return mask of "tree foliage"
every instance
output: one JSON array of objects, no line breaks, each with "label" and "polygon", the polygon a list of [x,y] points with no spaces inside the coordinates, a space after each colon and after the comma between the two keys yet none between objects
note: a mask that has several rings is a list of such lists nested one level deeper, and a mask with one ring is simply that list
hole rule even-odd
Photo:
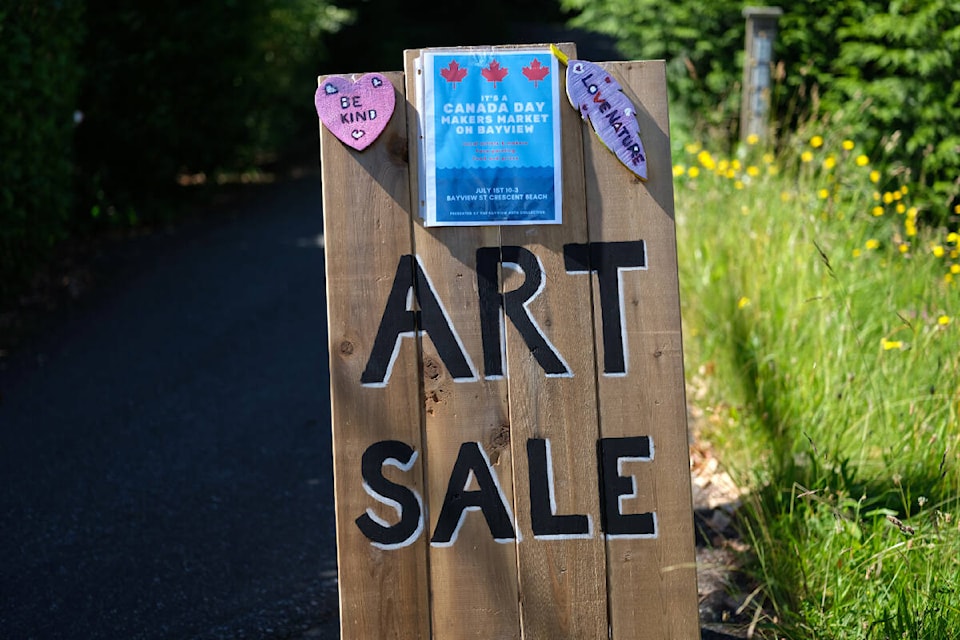
[{"label": "tree foliage", "polygon": [[[775,78],[779,83],[774,99],[774,113],[780,130],[789,131],[804,120],[827,115],[833,123],[852,131],[865,147],[912,172],[940,212],[950,211],[960,191],[960,136],[955,122],[960,122],[960,82],[955,71],[960,65],[960,3],[955,0],[812,0],[802,3],[786,3],[779,23],[775,54],[780,63]],[[700,122],[722,126],[731,140],[736,137],[738,100],[741,80],[744,33],[743,7],[750,3],[727,0],[705,3],[688,0],[666,3],[649,0],[560,0],[565,8],[579,12],[573,23],[616,36],[623,51],[631,57],[667,59],[672,106],[689,113]]]},{"label": "tree foliage", "polygon": [[0,11],[0,155],[0,300],[14,292],[15,282],[21,281],[64,233],[72,201],[71,146],[75,100],[81,76],[80,66],[76,64],[76,50],[83,32],[81,24],[82,6],[81,2],[65,0],[57,3],[23,1],[4,4]]}]

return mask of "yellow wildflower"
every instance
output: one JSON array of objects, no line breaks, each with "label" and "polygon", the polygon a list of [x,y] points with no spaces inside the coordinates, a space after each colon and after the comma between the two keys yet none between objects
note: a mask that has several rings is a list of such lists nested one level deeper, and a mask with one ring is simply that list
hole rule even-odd
[{"label": "yellow wildflower", "polygon": [[759,142],[760,138],[757,134],[749,134],[746,139],[747,144],[753,146],[751,145],[755,145]]},{"label": "yellow wildflower", "polygon": [[696,142],[688,143],[685,147],[685,151],[691,155],[696,154],[701,150],[701,145]]},{"label": "yellow wildflower", "polygon": [[875,239],[868,239],[865,244],[865,248],[869,250],[876,250],[880,245],[879,241]]},{"label": "yellow wildflower", "polygon": [[735,159],[731,161],[730,165],[732,169],[739,171],[742,167],[742,166],[739,160]]},{"label": "yellow wildflower", "polygon": [[732,168],[728,168],[724,174],[725,178],[732,179],[736,177],[736,171]]},{"label": "yellow wildflower", "polygon": [[860,257],[862,252],[859,248],[854,248],[852,251],[852,255],[855,259],[856,258]]},{"label": "yellow wildflower", "polygon": [[951,322],[951,318],[949,316],[945,315],[940,315],[937,320],[939,326],[945,326],[947,325]]},{"label": "yellow wildflower", "polygon": [[882,341],[882,346],[885,351],[896,349],[903,349],[903,342],[898,340],[887,340],[885,337]]},{"label": "yellow wildflower", "polygon": [[843,141],[841,145],[844,150],[849,151],[853,149],[855,145],[855,143],[851,140],[847,139]]},{"label": "yellow wildflower", "polygon": [[829,191],[825,188],[821,188],[817,193],[819,199],[827,199],[829,196]]},{"label": "yellow wildflower", "polygon": [[779,172],[779,168],[775,165],[772,164],[767,167],[767,171],[769,175],[773,176],[778,175]]},{"label": "yellow wildflower", "polygon": [[700,173],[700,169],[698,167],[694,166],[689,168],[687,172],[690,178],[696,178],[698,177]]},{"label": "yellow wildflower", "polygon": [[824,160],[823,165],[824,169],[830,170],[834,168],[836,164],[836,159],[832,154]]},{"label": "yellow wildflower", "polygon": [[714,169],[716,165],[714,159],[710,153],[706,150],[702,150],[698,153],[697,158],[698,160],[703,167],[709,170]]},{"label": "yellow wildflower", "polygon": [[823,144],[823,138],[818,135],[814,135],[810,141],[810,145],[814,148],[820,148]]},{"label": "yellow wildflower", "polygon": [[873,207],[871,211],[873,216],[878,217],[882,216],[884,213],[884,209],[883,207],[878,205],[878,206]]},{"label": "yellow wildflower", "polygon": [[947,242],[954,244],[960,243],[960,235],[956,232],[950,232],[947,236]]},{"label": "yellow wildflower", "polygon": [[763,162],[767,164],[771,164],[774,162],[775,158],[774,154],[770,152],[767,152],[763,154],[762,158]]},{"label": "yellow wildflower", "polygon": [[813,157],[813,156],[812,152],[808,151],[804,151],[801,155],[801,161],[805,163],[808,163],[812,161]]},{"label": "yellow wildflower", "polygon": [[884,204],[890,204],[894,201],[894,197],[892,193],[890,192],[885,192],[882,197]]},{"label": "yellow wildflower", "polygon": [[744,189],[744,184],[741,180],[736,180],[734,184],[735,189],[740,190]]},{"label": "yellow wildflower", "polygon": [[751,301],[748,297],[743,296],[738,299],[737,306],[738,309],[742,309],[747,306],[750,305]]},{"label": "yellow wildflower", "polygon": [[955,275],[960,274],[960,264],[952,264],[950,268],[950,273],[954,274]]},{"label": "yellow wildflower", "polygon": [[945,251],[942,245],[935,245],[930,248],[932,252],[935,257],[939,258],[944,257]]},{"label": "yellow wildflower", "polygon": [[956,214],[960,214],[960,204],[954,206],[954,213]]},{"label": "yellow wildflower", "polygon": [[905,243],[901,243],[898,248],[900,253],[903,254],[907,253],[909,250],[909,245]]},{"label": "yellow wildflower", "polygon": [[869,175],[869,177],[870,181],[874,183],[878,183],[880,179],[880,172],[876,170],[872,170]]},{"label": "yellow wildflower", "polygon": [[757,166],[749,165],[746,170],[747,175],[752,177],[756,177],[760,175],[760,170]]},{"label": "yellow wildflower", "polygon": [[907,185],[903,185],[902,187],[901,185],[900,191],[903,195],[907,195],[909,193],[909,189]]},{"label": "yellow wildflower", "polygon": [[857,156],[855,161],[857,166],[863,167],[869,164],[869,157],[863,154]]}]

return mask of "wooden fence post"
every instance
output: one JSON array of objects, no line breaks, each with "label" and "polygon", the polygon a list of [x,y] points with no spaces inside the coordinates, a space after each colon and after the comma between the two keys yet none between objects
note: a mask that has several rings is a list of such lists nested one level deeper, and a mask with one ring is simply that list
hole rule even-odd
[{"label": "wooden fence post", "polygon": [[746,20],[746,27],[741,106],[740,139],[744,142],[751,134],[762,139],[766,138],[769,130],[770,93],[771,85],[771,67],[773,59],[773,49],[776,38],[777,21],[784,11],[778,7],[745,7],[742,13]]}]

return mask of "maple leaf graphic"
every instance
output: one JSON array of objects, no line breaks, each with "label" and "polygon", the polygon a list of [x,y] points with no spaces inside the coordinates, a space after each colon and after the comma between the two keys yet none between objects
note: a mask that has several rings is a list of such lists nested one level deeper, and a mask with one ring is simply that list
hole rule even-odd
[{"label": "maple leaf graphic", "polygon": [[489,65],[489,66],[481,70],[482,76],[488,81],[492,82],[495,89],[498,82],[502,81],[505,76],[508,75],[508,68],[501,67],[499,61],[493,60]]},{"label": "maple leaf graphic", "polygon": [[460,67],[456,60],[452,60],[447,67],[440,70],[440,73],[443,78],[449,82],[454,84],[454,88],[467,75],[467,69]]},{"label": "maple leaf graphic", "polygon": [[534,82],[535,88],[538,87],[538,83],[544,79],[548,75],[550,71],[549,67],[543,66],[536,57],[529,66],[522,68],[522,74],[530,81]]}]

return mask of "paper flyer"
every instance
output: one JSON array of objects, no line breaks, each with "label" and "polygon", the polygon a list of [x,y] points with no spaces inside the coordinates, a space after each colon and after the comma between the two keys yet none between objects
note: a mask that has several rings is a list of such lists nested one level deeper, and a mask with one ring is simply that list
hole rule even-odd
[{"label": "paper flyer", "polygon": [[562,222],[560,111],[560,86],[558,62],[547,47],[516,49],[426,49],[422,55],[418,95],[422,140],[421,190],[422,212],[426,226],[452,226],[558,224]]}]

